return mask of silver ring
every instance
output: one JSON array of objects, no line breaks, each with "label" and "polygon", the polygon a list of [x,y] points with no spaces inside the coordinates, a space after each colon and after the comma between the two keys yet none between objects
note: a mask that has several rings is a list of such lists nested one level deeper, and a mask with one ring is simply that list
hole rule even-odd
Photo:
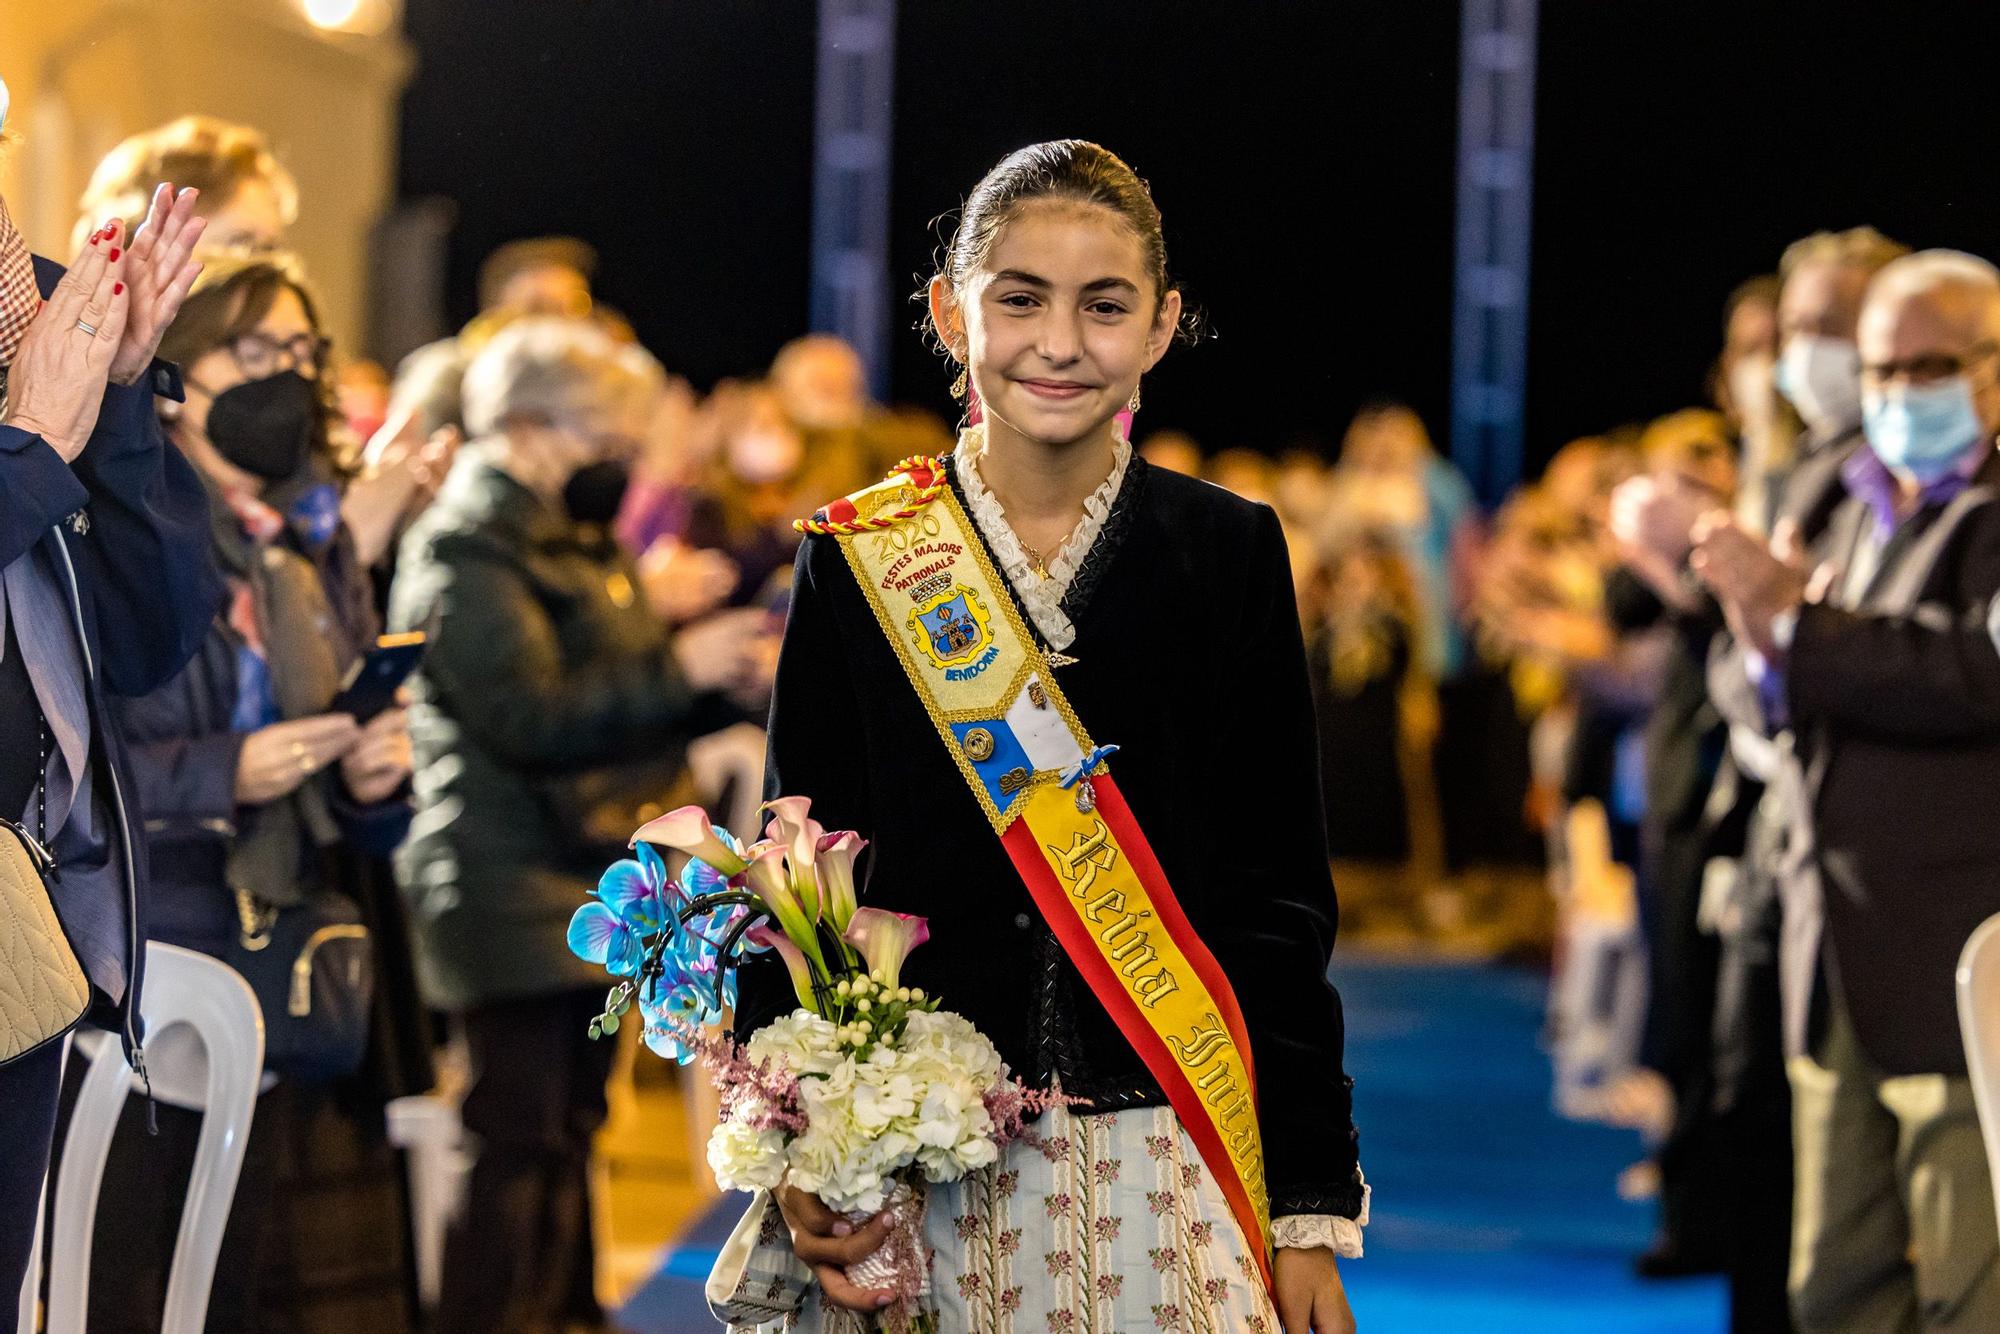
[{"label": "silver ring", "polygon": [[79,318],[75,327],[90,336],[95,336],[98,332],[97,328],[80,319]]}]

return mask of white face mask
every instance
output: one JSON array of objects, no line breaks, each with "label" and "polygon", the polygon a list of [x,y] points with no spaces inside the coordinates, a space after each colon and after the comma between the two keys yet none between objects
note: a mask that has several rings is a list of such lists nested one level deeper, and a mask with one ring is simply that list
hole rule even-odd
[{"label": "white face mask", "polygon": [[740,432],[730,438],[727,444],[727,464],[739,479],[752,484],[770,483],[786,478],[800,465],[803,455],[803,440],[794,432],[778,428]]},{"label": "white face mask", "polygon": [[1857,427],[1862,419],[1859,381],[1860,361],[1857,347],[1852,341],[1812,335],[1794,335],[1786,340],[1776,366],[1776,384],[1815,436],[1825,439]]}]

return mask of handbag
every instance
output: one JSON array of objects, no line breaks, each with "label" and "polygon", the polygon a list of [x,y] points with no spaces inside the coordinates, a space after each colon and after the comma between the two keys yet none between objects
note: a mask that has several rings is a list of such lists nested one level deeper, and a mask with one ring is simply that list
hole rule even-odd
[{"label": "handbag", "polygon": [[280,909],[238,889],[239,930],[224,960],[248,981],[264,1012],[266,1069],[313,1082],[340,1078],[358,1071],[365,1057],[374,989],[373,941],[354,900],[336,892],[317,892],[298,905]]},{"label": "handbag", "polygon": [[[46,849],[45,793],[38,791],[39,828],[35,836],[10,820],[0,819],[0,1065],[5,1065],[65,1035],[80,1022],[90,1005],[90,984],[52,902],[49,885],[58,875],[54,858]],[[45,763],[50,743],[44,724],[41,744]]]}]

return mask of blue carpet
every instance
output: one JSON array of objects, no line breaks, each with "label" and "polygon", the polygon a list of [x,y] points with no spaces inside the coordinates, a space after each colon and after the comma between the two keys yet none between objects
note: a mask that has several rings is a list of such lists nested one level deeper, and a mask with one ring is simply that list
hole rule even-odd
[{"label": "blue carpet", "polygon": [[[1347,1006],[1348,1068],[1355,1076],[1364,1165],[1376,1193],[1366,1258],[1343,1268],[1361,1334],[1717,1334],[1725,1328],[1723,1287],[1710,1280],[1644,1285],[1630,1277],[1629,1260],[1650,1240],[1652,1210],[1618,1201],[1613,1178],[1640,1153],[1634,1134],[1561,1122],[1549,1109],[1548,1064],[1536,1045],[1545,985],[1538,973],[1477,966],[1388,963],[1342,955],[1334,970]],[[741,1208],[735,1198],[723,1200],[682,1237],[657,1275],[630,1300],[619,1319],[638,1334],[704,1334],[715,1329],[701,1304],[701,1282]]]}]

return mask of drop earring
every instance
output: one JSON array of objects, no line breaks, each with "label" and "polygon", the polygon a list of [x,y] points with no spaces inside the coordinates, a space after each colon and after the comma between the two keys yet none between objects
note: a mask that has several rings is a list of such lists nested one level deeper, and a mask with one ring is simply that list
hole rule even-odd
[{"label": "drop earring", "polygon": [[951,386],[950,392],[954,399],[962,402],[966,398],[969,385],[969,378],[967,369],[961,365],[958,373]]},{"label": "drop earring", "polygon": [[1135,414],[1141,409],[1141,388],[1136,384],[1127,405],[1127,412]]}]

